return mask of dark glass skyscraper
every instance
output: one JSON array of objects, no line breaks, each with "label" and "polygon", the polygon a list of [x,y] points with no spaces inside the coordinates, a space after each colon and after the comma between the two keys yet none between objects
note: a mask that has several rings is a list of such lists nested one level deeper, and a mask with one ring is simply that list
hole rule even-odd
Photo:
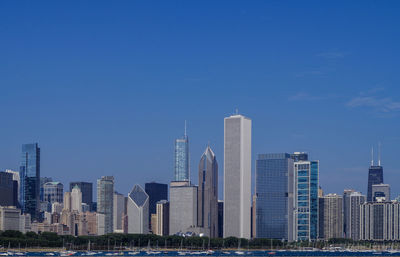
[{"label": "dark glass skyscraper", "polygon": [[149,182],[151,183],[145,183],[145,191],[149,197],[149,225],[151,228],[151,216],[152,214],[156,214],[156,205],[158,201],[164,200],[168,200],[168,185],[154,182]]},{"label": "dark glass skyscraper", "polygon": [[199,165],[199,175],[198,198],[198,216],[198,226],[205,228],[209,231],[209,236],[213,238],[218,237],[218,166],[215,155],[209,146],[208,146],[202,156]]},{"label": "dark glass skyscraper", "polygon": [[368,178],[368,184],[367,197],[367,201],[369,202],[373,201],[372,189],[372,185],[381,184],[383,184],[384,183],[383,178],[383,167],[379,165],[377,166],[371,165],[369,169]]},{"label": "dark glass skyscraper", "polygon": [[0,206],[11,206],[15,205],[14,198],[14,185],[13,176],[11,173],[1,172],[0,173]]},{"label": "dark glass skyscraper", "polygon": [[183,138],[177,139],[175,141],[175,160],[174,181],[189,181],[190,174],[189,173],[189,142],[188,137],[186,134],[186,124],[185,126],[185,133]]},{"label": "dark glass skyscraper", "polygon": [[40,149],[37,143],[31,144],[23,144],[22,147],[21,163],[20,167],[21,191],[21,199],[22,209],[24,213],[30,213],[32,220],[39,218],[40,194]]},{"label": "dark glass skyscraper", "polygon": [[256,234],[257,238],[264,238],[283,239],[291,241],[293,238],[293,194],[294,164],[290,154],[284,153],[276,154],[259,154],[256,163]]}]

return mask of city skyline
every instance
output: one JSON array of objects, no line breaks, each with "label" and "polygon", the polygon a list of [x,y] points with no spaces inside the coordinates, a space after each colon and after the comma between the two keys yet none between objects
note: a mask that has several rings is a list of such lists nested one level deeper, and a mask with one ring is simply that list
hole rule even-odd
[{"label": "city skyline", "polygon": [[[254,120],[253,128],[252,171],[254,176],[256,155],[262,153],[306,151],[311,159],[320,161],[320,184],[327,193],[352,188],[366,195],[370,147],[381,141],[385,181],[396,181],[399,177],[397,159],[399,148],[400,83],[396,68],[399,63],[398,2],[354,2],[342,1],[331,3],[312,1],[292,4],[260,2],[242,4],[238,2],[227,3],[207,1],[175,4],[124,2],[110,7],[109,3],[98,1],[94,10],[93,6],[55,3],[21,4],[3,0],[0,4],[0,23],[4,24],[0,66],[0,89],[4,96],[0,103],[1,123],[0,169],[19,170],[21,143],[38,142],[42,150],[41,175],[62,182],[66,188],[71,179],[95,183],[100,175],[115,174],[116,190],[128,194],[133,182],[143,185],[149,181],[170,182],[174,165],[174,140],[182,135],[183,120],[187,120],[190,138],[191,170],[196,170],[198,160],[208,141],[221,164],[223,155],[223,117],[231,115],[235,109]],[[400,195],[400,185],[395,184],[390,188],[393,196]],[[222,163],[219,174],[219,188],[223,188]],[[196,175],[191,174],[192,183],[198,184]],[[130,160],[136,164],[130,167],[125,160]]]}]

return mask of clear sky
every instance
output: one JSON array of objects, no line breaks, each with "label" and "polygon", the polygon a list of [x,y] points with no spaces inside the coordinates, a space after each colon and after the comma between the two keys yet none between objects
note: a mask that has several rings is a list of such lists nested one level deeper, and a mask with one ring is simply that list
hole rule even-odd
[{"label": "clear sky", "polygon": [[400,165],[399,161],[400,143],[400,57],[400,1],[185,1],[0,1],[0,169],[19,169],[21,143],[39,142],[42,152],[42,176],[49,176],[66,184],[72,180],[96,181],[101,175],[115,175],[117,191],[126,195],[135,183],[143,184],[149,181],[169,182],[173,177],[173,155],[174,139],[183,135],[184,120],[187,120],[190,143],[192,179],[197,182],[198,161],[208,141],[218,157],[221,183],[223,171],[223,119],[236,110],[253,119],[253,160],[258,153],[308,151],[313,159],[320,159],[320,183],[325,192],[342,193],[344,188],[353,188],[366,193],[367,178],[371,146],[382,142],[382,163],[384,167],[384,180],[392,185],[392,196],[400,195]]}]

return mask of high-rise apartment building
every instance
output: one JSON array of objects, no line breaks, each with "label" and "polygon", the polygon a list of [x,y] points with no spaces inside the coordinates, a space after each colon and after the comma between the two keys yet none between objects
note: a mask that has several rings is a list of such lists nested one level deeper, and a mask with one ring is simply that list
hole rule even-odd
[{"label": "high-rise apartment building", "polygon": [[240,238],[250,238],[250,223],[251,219],[250,215],[251,203],[251,131],[252,123],[250,119],[241,115],[233,115],[224,119],[224,237],[234,236]]},{"label": "high-rise apartment building", "polygon": [[366,202],[366,196],[361,194],[360,192],[352,192],[349,196],[348,198],[349,202],[347,210],[348,214],[347,215],[348,218],[347,227],[346,237],[355,240],[360,240],[360,218],[361,220],[360,211],[360,206]]},{"label": "high-rise apartment building", "polygon": [[31,219],[34,220],[39,218],[40,196],[40,149],[37,143],[31,144],[23,144],[22,149],[20,171],[21,184],[20,193],[21,198],[20,202],[22,206],[23,213],[27,213],[31,215]]},{"label": "high-rise apartment building", "polygon": [[346,238],[350,238],[350,229],[348,224],[350,223],[350,195],[356,190],[350,189],[345,189],[343,193],[343,219],[344,237]]},{"label": "high-rise apartment building", "polygon": [[89,205],[91,211],[92,210],[93,212],[93,184],[89,182],[71,182],[70,185],[70,192],[71,192],[73,188],[77,185],[80,189],[82,193],[82,203]]},{"label": "high-rise apartment building", "polygon": [[294,224],[293,229],[294,235],[293,240],[298,241],[309,241],[317,239],[318,235],[318,200],[319,178],[319,161],[299,161],[294,163],[294,198],[293,196],[294,204]]},{"label": "high-rise apartment building", "polygon": [[159,201],[164,200],[168,200],[168,185],[154,182],[149,182],[151,183],[145,183],[145,191],[149,197],[149,229],[151,226],[151,216],[152,214],[156,214],[156,203]]},{"label": "high-rise apartment building", "polygon": [[400,240],[400,202],[368,202],[361,205],[360,214],[360,240],[392,241]]},{"label": "high-rise apartment building", "polygon": [[175,164],[174,181],[190,181],[190,172],[189,151],[189,141],[188,137],[186,133],[186,122],[185,125],[185,133],[183,137],[175,140]]},{"label": "high-rise apartment building", "polygon": [[294,178],[294,164],[290,154],[284,153],[279,153],[275,154],[259,154],[256,163],[256,238],[266,238],[281,239],[293,241],[293,225],[294,209],[293,194],[294,186],[293,182]]},{"label": "high-rise apartment building", "polygon": [[171,182],[170,187],[170,200],[169,231],[170,235],[174,235],[178,233],[186,233],[189,229],[197,226],[197,186],[192,185],[185,181],[183,182]]},{"label": "high-rise apartment building", "polygon": [[97,213],[105,215],[100,220],[102,222],[104,217],[104,234],[113,233],[113,209],[114,187],[114,176],[104,176],[97,180]]},{"label": "high-rise apartment building", "polygon": [[43,185],[43,192],[44,202],[47,203],[47,211],[50,211],[53,203],[62,203],[64,195],[63,194],[63,184],[59,182],[48,182]]},{"label": "high-rise apartment building", "polygon": [[320,226],[319,237],[324,239],[337,238],[343,238],[343,197],[339,195],[335,194],[327,194],[320,198],[319,199],[319,210],[321,219],[319,220]]},{"label": "high-rise apartment building", "polygon": [[129,194],[127,203],[128,233],[143,234],[149,234],[149,222],[148,218],[149,214],[149,197],[146,193],[144,189],[139,185],[135,185],[132,190]]},{"label": "high-rise apartment building", "polygon": [[208,145],[206,149],[201,157],[199,165],[199,171],[198,202],[198,213],[197,217],[198,221],[198,227],[205,228],[211,238],[218,237],[218,166],[216,158],[214,153]]}]

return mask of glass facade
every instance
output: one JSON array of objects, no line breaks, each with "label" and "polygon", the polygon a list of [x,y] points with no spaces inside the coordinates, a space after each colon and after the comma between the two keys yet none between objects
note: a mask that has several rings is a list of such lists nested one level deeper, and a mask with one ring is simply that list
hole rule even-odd
[{"label": "glass facade", "polygon": [[372,189],[372,185],[379,184],[383,184],[383,167],[381,166],[371,166],[369,169],[368,179],[368,183],[367,200],[369,202],[373,201]]},{"label": "glass facade", "polygon": [[151,227],[151,216],[152,214],[156,214],[156,203],[159,201],[164,200],[168,200],[168,185],[154,182],[149,182],[151,183],[145,183],[145,191],[149,197],[149,224]]},{"label": "glass facade", "polygon": [[293,161],[288,153],[283,153],[281,154],[263,154],[259,155],[256,164],[256,238],[272,238],[277,239],[292,240],[293,212]]},{"label": "glass facade", "polygon": [[294,240],[299,241],[307,241],[317,239],[318,231],[318,187],[319,161],[300,161],[294,163],[294,174],[295,178],[294,189],[294,203],[295,208],[294,215],[295,215],[294,220],[295,224],[294,231]]},{"label": "glass facade", "polygon": [[185,135],[184,137],[180,139],[176,139],[175,144],[175,164],[174,181],[189,181],[189,144],[188,137]]},{"label": "glass facade", "polygon": [[22,147],[21,163],[20,168],[21,187],[20,188],[20,200],[23,212],[31,215],[32,220],[39,218],[40,192],[40,149],[37,143],[31,144],[23,144]]},{"label": "glass facade", "polygon": [[97,180],[97,212],[104,215],[104,232],[105,234],[113,232],[113,215],[114,183],[114,176],[105,176]]}]

